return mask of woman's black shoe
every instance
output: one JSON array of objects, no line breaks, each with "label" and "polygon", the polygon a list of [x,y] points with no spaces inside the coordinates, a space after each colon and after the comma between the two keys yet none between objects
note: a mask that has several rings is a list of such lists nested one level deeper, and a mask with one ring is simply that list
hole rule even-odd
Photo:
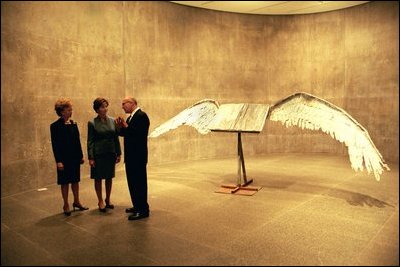
[{"label": "woman's black shoe", "polygon": [[69,210],[65,210],[64,206],[63,208],[65,217],[66,216],[70,216],[71,215],[71,211],[68,209]]},{"label": "woman's black shoe", "polygon": [[90,209],[87,207],[85,207],[80,204],[73,203],[73,209],[75,212],[75,208],[76,208],[81,211]]},{"label": "woman's black shoe", "polygon": [[99,204],[99,211],[102,212],[106,212],[106,207],[102,208],[101,209]]},{"label": "woman's black shoe", "polygon": [[114,205],[109,203],[110,202],[105,201],[107,202],[105,202],[106,204],[105,208],[112,209],[114,209]]},{"label": "woman's black shoe", "polygon": [[64,215],[66,216],[70,216],[71,215],[71,211],[64,211]]},{"label": "woman's black shoe", "polygon": [[114,209],[114,205],[112,204],[106,204],[105,208],[112,209]]}]

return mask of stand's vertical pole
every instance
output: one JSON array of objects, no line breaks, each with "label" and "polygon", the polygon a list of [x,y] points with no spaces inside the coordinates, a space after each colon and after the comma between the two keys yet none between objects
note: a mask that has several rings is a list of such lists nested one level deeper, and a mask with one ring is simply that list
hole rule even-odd
[{"label": "stand's vertical pole", "polygon": [[247,180],[246,173],[245,164],[243,151],[241,139],[240,137],[240,154],[242,169],[244,183],[245,185],[248,181]]},{"label": "stand's vertical pole", "polygon": [[242,179],[242,174],[243,176],[244,184],[248,183],[247,179],[245,165],[243,151],[241,137],[241,132],[238,132],[238,177],[237,184],[238,186],[241,185]]},{"label": "stand's vertical pole", "polygon": [[242,167],[241,160],[241,134],[242,133],[238,132],[238,145],[237,149],[238,157],[238,167],[237,182],[237,186],[240,186],[241,184],[241,165]]}]

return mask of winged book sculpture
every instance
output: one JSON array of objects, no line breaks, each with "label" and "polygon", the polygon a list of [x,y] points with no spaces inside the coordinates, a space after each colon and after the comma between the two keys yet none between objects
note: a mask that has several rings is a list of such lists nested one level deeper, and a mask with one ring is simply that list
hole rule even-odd
[{"label": "winged book sculpture", "polygon": [[210,99],[202,100],[189,107],[156,128],[149,136],[153,138],[163,134],[182,125],[188,125],[193,127],[202,134],[206,134],[211,131],[234,132],[238,133],[239,173],[242,166],[245,182],[246,182],[244,161],[241,143],[241,133],[258,133],[262,131],[267,118],[273,121],[279,121],[287,127],[295,125],[304,129],[321,130],[340,142],[344,142],[347,147],[352,169],[356,171],[367,169],[368,174],[373,173],[378,182],[384,169],[390,170],[383,158],[371,139],[366,129],[360,124],[344,110],[327,101],[307,93],[302,92],[291,95],[279,101],[273,105],[259,104],[224,104],[220,105],[217,101]]}]

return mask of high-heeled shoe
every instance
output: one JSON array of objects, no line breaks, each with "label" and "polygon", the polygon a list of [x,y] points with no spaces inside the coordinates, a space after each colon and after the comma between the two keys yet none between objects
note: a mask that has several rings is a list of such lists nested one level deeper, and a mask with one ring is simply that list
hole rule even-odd
[{"label": "high-heeled shoe", "polygon": [[99,204],[99,211],[102,212],[106,212],[106,207],[102,208],[101,209]]},{"label": "high-heeled shoe", "polygon": [[68,207],[67,211],[64,207],[63,207],[64,212],[63,212],[65,216],[70,216],[71,214],[71,212]]},{"label": "high-heeled shoe", "polygon": [[76,208],[80,211],[87,210],[90,208],[83,206],[80,204],[73,203],[73,208],[74,212]]},{"label": "high-heeled shoe", "polygon": [[110,202],[105,201],[107,202],[105,202],[106,204],[105,208],[112,209],[114,209],[114,205],[109,203]]}]

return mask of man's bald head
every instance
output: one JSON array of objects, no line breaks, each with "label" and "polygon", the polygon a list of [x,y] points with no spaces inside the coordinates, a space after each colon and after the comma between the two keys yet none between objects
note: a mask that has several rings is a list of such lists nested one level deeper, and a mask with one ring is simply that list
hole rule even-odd
[{"label": "man's bald head", "polygon": [[137,105],[137,101],[134,97],[128,96],[124,98],[123,102],[129,102],[134,104]]},{"label": "man's bald head", "polygon": [[137,101],[134,97],[128,96],[122,100],[122,107],[126,113],[131,113],[136,109],[137,105]]}]

